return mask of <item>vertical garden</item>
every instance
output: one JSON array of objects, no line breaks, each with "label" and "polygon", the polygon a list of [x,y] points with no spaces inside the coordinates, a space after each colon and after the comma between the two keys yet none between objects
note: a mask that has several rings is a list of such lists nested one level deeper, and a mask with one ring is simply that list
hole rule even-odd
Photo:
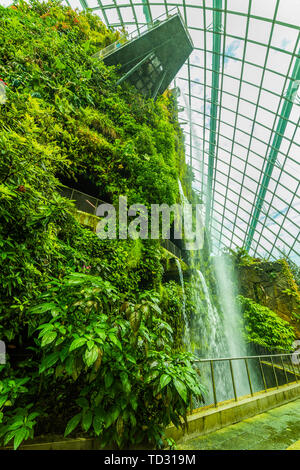
[{"label": "vertical garden", "polygon": [[6,345],[6,364],[0,366],[0,443],[18,446],[30,437],[43,435],[100,436],[102,445],[111,444],[122,447],[146,442],[150,445],[163,446],[164,427],[171,422],[178,424],[184,420],[192,398],[201,394],[198,376],[182,346],[180,287],[171,281],[162,285],[162,259],[165,255],[157,240],[101,240],[88,228],[80,224],[74,205],[60,195],[62,181],[74,187],[86,188],[85,192],[113,204],[120,195],[126,195],[129,203],[174,203],[179,201],[178,174],[185,186],[187,180],[182,133],[177,122],[176,104],[171,92],[167,92],[155,102],[142,98],[132,86],[116,86],[117,71],[92,57],[95,52],[116,40],[119,33],[108,30],[98,18],[88,13],[78,13],[55,2],[43,3],[22,1],[9,8],[0,7],[0,78],[4,82],[6,99],[0,106],[0,246],[0,290],[0,338]]},{"label": "vertical garden", "polygon": [[[119,66],[107,66],[93,55],[120,38],[121,33],[104,25],[96,15],[62,6],[60,1],[19,0],[9,7],[0,7],[0,345],[6,344],[5,361],[0,355],[0,446],[11,446],[16,449],[27,440],[78,437],[97,437],[103,448],[158,448],[175,445],[164,431],[169,424],[186,427],[188,413],[197,406],[210,404],[207,391],[208,377],[194,361],[195,357],[228,357],[232,353],[227,338],[272,351],[291,351],[293,341],[300,338],[300,308],[299,269],[288,258],[273,262],[252,257],[243,249],[225,251],[221,257],[212,257],[207,231],[203,233],[204,243],[200,250],[184,250],[185,240],[178,242],[182,249],[179,260],[157,238],[100,239],[95,232],[96,216],[82,213],[71,200],[63,196],[67,187],[95,200],[103,201],[117,208],[120,196],[127,197],[128,205],[143,204],[150,211],[151,204],[180,205],[186,198],[195,205],[202,202],[192,187],[193,171],[186,163],[184,134],[179,124],[176,92],[168,88],[156,101],[146,98],[127,82],[118,85]],[[240,314],[234,327],[224,328],[235,307]],[[218,279],[223,273],[228,271],[227,285]],[[222,368],[219,378],[220,386],[226,385]],[[225,304],[228,290],[233,302]],[[218,396],[227,398],[225,387]]]}]

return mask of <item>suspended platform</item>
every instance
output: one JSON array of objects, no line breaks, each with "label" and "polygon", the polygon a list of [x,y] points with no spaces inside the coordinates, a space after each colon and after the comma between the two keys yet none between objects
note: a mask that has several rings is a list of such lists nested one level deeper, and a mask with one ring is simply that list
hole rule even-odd
[{"label": "suspended platform", "polygon": [[106,65],[120,65],[121,78],[118,82],[120,85],[123,81],[127,80],[137,88],[143,95],[152,97],[154,99],[165,91],[193,50],[193,43],[188,31],[178,10],[176,8],[176,13],[168,16],[161,21],[157,19],[152,23],[148,25],[148,29],[143,32],[139,32],[137,37],[132,38],[122,37],[117,41],[93,56],[102,59]]}]

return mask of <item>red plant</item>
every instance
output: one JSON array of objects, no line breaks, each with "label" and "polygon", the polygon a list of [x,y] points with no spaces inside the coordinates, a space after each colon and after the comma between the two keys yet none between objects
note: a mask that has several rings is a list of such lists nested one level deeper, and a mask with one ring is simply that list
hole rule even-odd
[{"label": "red plant", "polygon": [[20,192],[25,193],[26,191],[26,189],[24,185],[21,185],[16,189]]}]

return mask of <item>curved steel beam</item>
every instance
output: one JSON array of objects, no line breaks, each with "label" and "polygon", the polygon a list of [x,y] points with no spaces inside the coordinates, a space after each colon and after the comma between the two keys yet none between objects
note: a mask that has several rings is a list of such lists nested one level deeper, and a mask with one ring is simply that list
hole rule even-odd
[{"label": "curved steel beam", "polygon": [[276,164],[277,157],[288,122],[300,82],[300,49],[298,54],[289,85],[286,93],[280,114],[270,153],[269,154],[265,171],[258,195],[256,201],[252,218],[249,225],[249,229],[245,245],[246,250],[249,252],[256,228],[262,209],[268,187],[274,167]]},{"label": "curved steel beam", "polygon": [[209,151],[207,185],[206,206],[205,217],[205,224],[207,231],[209,231],[209,227],[211,215],[211,211],[213,196],[213,177],[216,157],[215,153],[216,147],[217,114],[218,107],[219,87],[220,64],[221,54],[221,44],[222,12],[221,13],[222,5],[222,0],[213,0],[213,48],[212,71],[212,87],[211,98],[210,121]]}]

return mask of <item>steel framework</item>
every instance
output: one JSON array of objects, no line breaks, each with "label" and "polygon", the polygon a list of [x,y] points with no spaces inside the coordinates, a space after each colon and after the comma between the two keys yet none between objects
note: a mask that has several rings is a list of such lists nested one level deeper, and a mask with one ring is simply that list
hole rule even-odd
[{"label": "steel framework", "polygon": [[298,0],[166,0],[64,0],[72,8],[84,9],[88,8],[100,16],[104,23],[115,28],[125,27],[129,32],[144,27],[164,12],[168,13],[175,5],[179,8],[195,45],[194,51],[176,77],[176,84],[181,90],[179,101],[187,117],[186,123],[182,118],[186,140],[186,157],[195,174],[194,186],[204,199],[206,226],[211,235],[214,250],[245,246],[251,255],[273,259],[288,256],[299,265],[300,259],[299,224],[300,218],[299,178],[300,172],[299,139],[299,98],[298,93],[300,81],[299,62],[299,32],[300,4]]}]

